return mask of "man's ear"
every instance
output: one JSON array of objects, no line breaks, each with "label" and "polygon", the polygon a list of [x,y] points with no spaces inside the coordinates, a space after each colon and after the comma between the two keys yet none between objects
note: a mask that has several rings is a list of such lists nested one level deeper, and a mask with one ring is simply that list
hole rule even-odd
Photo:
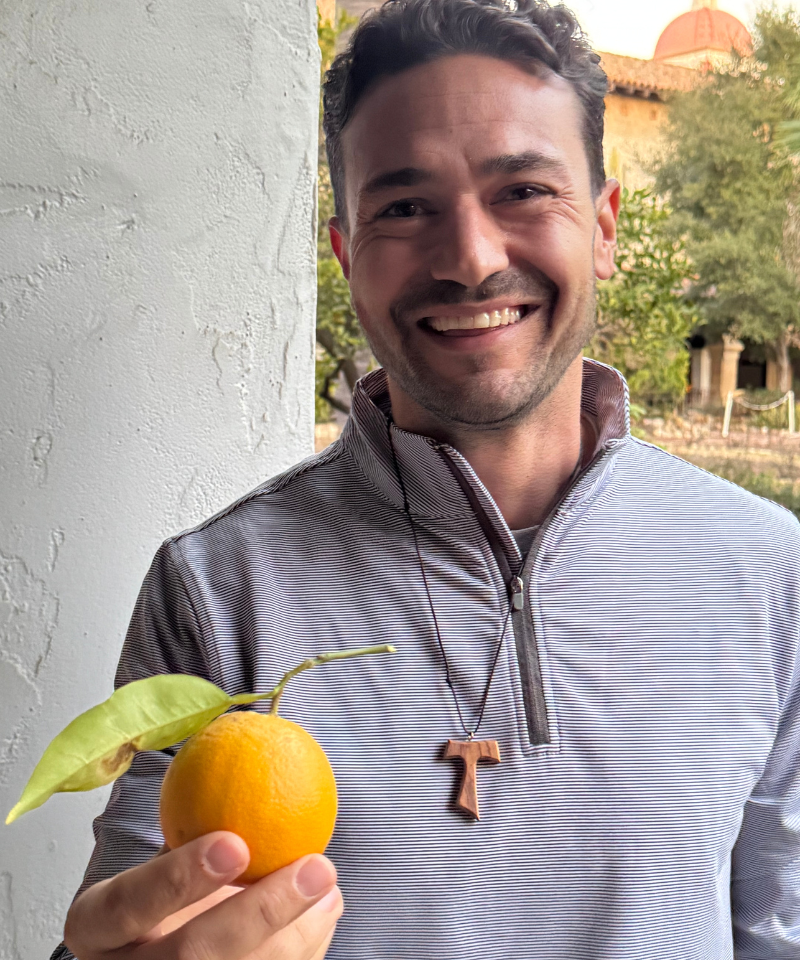
[{"label": "man's ear", "polygon": [[344,232],[339,218],[335,216],[329,220],[329,233],[331,245],[334,253],[341,266],[344,277],[349,283],[350,275],[350,264],[347,238]]},{"label": "man's ear", "polygon": [[606,280],[613,276],[615,269],[616,229],[620,204],[621,190],[619,182],[614,179],[608,179],[596,202],[596,224],[594,242],[594,251],[595,271],[597,279]]}]

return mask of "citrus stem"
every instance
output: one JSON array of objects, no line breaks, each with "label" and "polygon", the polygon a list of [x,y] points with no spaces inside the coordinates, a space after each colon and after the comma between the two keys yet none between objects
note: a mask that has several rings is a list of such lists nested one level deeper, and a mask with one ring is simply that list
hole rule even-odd
[{"label": "citrus stem", "polygon": [[[277,715],[279,702],[285,687],[293,677],[304,671],[331,661],[350,658],[363,655],[383,653],[396,653],[396,648],[389,644],[351,650],[329,652],[307,659],[286,673],[276,687],[268,693],[259,696],[258,699],[272,699],[270,714]],[[248,702],[253,702],[251,697]],[[236,696],[232,699],[236,701]]]}]

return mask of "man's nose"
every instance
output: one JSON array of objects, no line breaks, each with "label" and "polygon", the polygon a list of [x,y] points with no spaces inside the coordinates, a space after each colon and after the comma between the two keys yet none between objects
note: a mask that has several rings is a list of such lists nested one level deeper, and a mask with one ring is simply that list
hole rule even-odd
[{"label": "man's nose", "polygon": [[505,233],[499,229],[490,212],[477,199],[461,203],[442,224],[437,246],[431,257],[431,274],[434,279],[454,281],[466,287],[477,287],[490,276],[509,268]]}]

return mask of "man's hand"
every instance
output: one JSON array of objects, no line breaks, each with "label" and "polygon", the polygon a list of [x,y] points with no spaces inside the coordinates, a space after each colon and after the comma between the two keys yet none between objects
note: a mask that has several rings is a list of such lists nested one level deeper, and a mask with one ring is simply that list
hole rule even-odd
[{"label": "man's hand", "polygon": [[65,929],[65,944],[79,960],[127,960],[323,960],[343,907],[334,866],[321,855],[310,855],[245,888],[230,886],[249,864],[249,853],[244,842],[234,834],[217,831],[89,888],[75,901],[68,914]]}]

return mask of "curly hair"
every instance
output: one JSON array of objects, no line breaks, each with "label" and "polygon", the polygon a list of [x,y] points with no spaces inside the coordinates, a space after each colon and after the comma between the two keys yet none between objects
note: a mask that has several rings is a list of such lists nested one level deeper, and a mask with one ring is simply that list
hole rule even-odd
[{"label": "curly hair", "polygon": [[603,155],[604,99],[609,85],[598,56],[592,49],[575,16],[562,4],[552,6],[542,0],[387,0],[382,6],[365,15],[353,34],[346,49],[336,57],[326,75],[323,91],[324,113],[323,124],[337,216],[346,224],[344,201],[344,174],[341,144],[342,135],[359,102],[380,78],[395,75],[409,68],[455,54],[484,55],[519,64],[531,70],[543,66],[572,84],[583,110],[583,139],[589,166],[592,189],[596,196],[606,183]]}]

